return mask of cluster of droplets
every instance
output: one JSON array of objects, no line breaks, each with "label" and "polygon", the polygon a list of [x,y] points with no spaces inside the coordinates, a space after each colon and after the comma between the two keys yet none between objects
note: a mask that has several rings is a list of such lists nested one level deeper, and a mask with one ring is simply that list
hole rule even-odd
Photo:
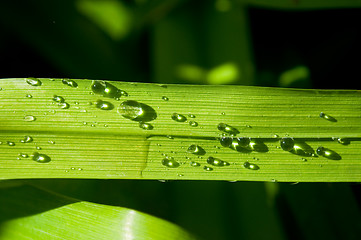
[{"label": "cluster of droplets", "polygon": [[[178,113],[174,113],[171,115],[171,119],[177,122],[187,122],[187,117],[184,115]],[[198,125],[197,121],[191,120],[188,122],[191,127],[197,127]],[[193,114],[188,114],[188,117],[193,118],[195,118],[195,115]]]},{"label": "cluster of droplets", "polygon": [[54,103],[57,103],[58,107],[62,109],[67,109],[71,106],[66,102],[65,103],[65,99],[62,96],[54,95],[52,99]]}]

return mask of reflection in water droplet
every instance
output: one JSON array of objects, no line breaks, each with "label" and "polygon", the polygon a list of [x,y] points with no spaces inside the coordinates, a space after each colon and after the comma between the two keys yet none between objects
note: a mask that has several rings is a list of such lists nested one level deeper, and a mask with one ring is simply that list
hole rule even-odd
[{"label": "reflection in water droplet", "polygon": [[29,85],[34,86],[41,86],[42,84],[42,83],[39,79],[31,77],[30,77],[26,79],[26,81]]},{"label": "reflection in water droplet", "polygon": [[122,96],[128,96],[128,94],[124,91],[119,89],[113,85],[105,81],[93,81],[91,87],[92,91],[97,94],[100,94],[105,97],[112,98],[119,98]]},{"label": "reflection in water droplet", "polygon": [[239,133],[239,131],[235,128],[227,124],[223,123],[219,123],[217,127],[218,129],[218,130],[222,131],[226,133],[228,133],[232,135],[235,135]]},{"label": "reflection in water droplet", "polygon": [[198,166],[202,165],[197,162],[191,161],[190,164],[190,166],[195,167],[200,167]]},{"label": "reflection in water droplet", "polygon": [[212,171],[213,169],[213,168],[206,166],[205,165],[203,169],[206,171]]},{"label": "reflection in water droplet", "polygon": [[153,126],[151,124],[143,122],[140,122],[139,125],[139,127],[145,130],[152,130],[153,128]]},{"label": "reflection in water droplet", "polygon": [[280,140],[280,144],[281,148],[285,151],[289,151],[293,150],[294,146],[294,142],[293,138],[285,137]]},{"label": "reflection in water droplet", "polygon": [[36,118],[34,116],[28,115],[24,117],[24,121],[31,122],[36,120]]},{"label": "reflection in water droplet", "polygon": [[333,122],[337,122],[337,120],[333,117],[329,115],[322,112],[319,114],[320,117],[329,121]]},{"label": "reflection in water droplet", "polygon": [[170,168],[175,168],[179,167],[179,163],[176,161],[171,157],[166,157],[168,158],[164,158],[162,161],[162,165],[163,165]]},{"label": "reflection in water droplet", "polygon": [[145,104],[132,100],[128,100],[121,103],[117,110],[117,112],[123,116],[124,117],[134,121],[140,121],[144,122],[151,121],[157,118],[157,114],[153,108]]},{"label": "reflection in water droplet", "polygon": [[194,121],[189,121],[189,125],[192,127],[197,127],[198,125],[198,123]]},{"label": "reflection in water droplet", "polygon": [[95,102],[95,106],[100,109],[103,110],[112,110],[114,107],[115,106],[111,103],[106,101],[98,100]]},{"label": "reflection in water droplet", "polygon": [[33,138],[30,136],[25,136],[24,139],[20,140],[21,143],[28,143],[33,141]]},{"label": "reflection in water droplet", "polygon": [[188,117],[193,118],[197,117],[193,114],[188,114]]},{"label": "reflection in water droplet", "polygon": [[185,122],[187,119],[185,116],[177,113],[173,113],[171,117],[174,121],[181,122]]},{"label": "reflection in water droplet", "polygon": [[232,144],[233,139],[230,137],[221,137],[220,140],[220,144],[224,147],[230,147]]},{"label": "reflection in water droplet", "polygon": [[11,146],[15,146],[15,143],[11,141],[7,141],[7,145]]},{"label": "reflection in water droplet", "polygon": [[62,83],[71,87],[75,88],[79,85],[74,81],[69,79],[64,79],[63,78]]},{"label": "reflection in water droplet", "polygon": [[211,157],[210,156],[207,160],[207,164],[208,163],[214,166],[218,166],[221,167],[231,165],[228,162],[221,160],[217,158]]},{"label": "reflection in water droplet", "polygon": [[64,102],[60,103],[58,105],[59,108],[64,109],[68,109],[70,106],[68,103]]},{"label": "reflection in water droplet", "polygon": [[58,103],[62,103],[66,100],[62,97],[57,95],[54,95],[52,99],[53,101]]},{"label": "reflection in water droplet", "polygon": [[51,161],[51,158],[45,154],[41,154],[37,152],[34,152],[33,155],[32,160],[33,160],[40,163],[46,163]]},{"label": "reflection in water droplet", "polygon": [[246,168],[252,170],[257,170],[260,168],[255,164],[247,162],[246,162],[242,165]]},{"label": "reflection in water droplet", "polygon": [[193,144],[189,146],[187,150],[188,153],[191,153],[197,155],[203,155],[205,154],[205,150],[201,147],[197,145]]},{"label": "reflection in water droplet", "polygon": [[168,97],[164,96],[161,98],[165,101],[168,101],[170,99]]}]

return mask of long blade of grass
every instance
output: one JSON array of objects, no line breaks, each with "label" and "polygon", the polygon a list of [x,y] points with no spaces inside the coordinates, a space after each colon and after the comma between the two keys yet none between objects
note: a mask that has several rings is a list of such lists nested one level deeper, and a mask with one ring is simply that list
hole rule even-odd
[{"label": "long blade of grass", "polygon": [[[70,80],[54,79],[41,79],[42,86],[33,86],[27,83],[26,79],[5,79],[0,84],[0,142],[0,177],[4,179],[27,178],[112,178],[135,179],[183,179],[216,180],[287,181],[295,182],[306,181],[361,181],[361,110],[361,92],[356,90],[305,90],[236,86],[163,85],[139,83],[112,82],[113,85],[129,94],[118,99],[108,98],[92,92],[90,80],[76,80],[77,87],[72,87],[65,83]],[[147,107],[144,111],[153,110],[153,118],[144,120],[153,126],[152,130],[141,129],[139,121],[133,121],[120,115],[117,111],[118,106],[129,99]],[[245,148],[239,147],[235,150],[229,147],[222,147],[219,140],[223,132],[218,129],[219,123],[225,123],[235,128],[239,132],[235,137],[251,137],[251,144]],[[280,140],[284,137],[294,138],[295,144],[291,151],[285,151],[280,146]],[[98,100],[106,101],[114,105],[113,110],[103,110],[96,107]],[[229,163],[222,167],[210,165],[209,156]],[[40,154],[48,155],[51,161],[44,163],[33,161]],[[193,155],[187,149],[192,145],[198,145],[203,150]],[[54,94],[63,97],[68,107],[53,101]],[[187,120],[183,122],[172,120],[173,113],[182,114]],[[32,136],[33,142],[21,143],[25,136]],[[247,164],[256,164],[257,170],[247,169]],[[165,166],[170,161],[176,161],[173,167]],[[327,152],[317,151],[322,146]]]}]

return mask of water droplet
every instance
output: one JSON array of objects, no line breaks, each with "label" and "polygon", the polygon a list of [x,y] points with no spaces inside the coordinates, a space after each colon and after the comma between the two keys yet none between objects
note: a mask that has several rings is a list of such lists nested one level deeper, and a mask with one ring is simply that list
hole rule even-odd
[{"label": "water droplet", "polygon": [[11,146],[15,146],[15,143],[11,141],[7,141],[7,145]]},{"label": "water droplet", "polygon": [[187,119],[185,116],[177,113],[173,113],[171,117],[174,121],[181,122],[185,122]]},{"label": "water droplet", "polygon": [[139,125],[139,127],[145,130],[152,130],[154,128],[151,124],[143,122],[140,122]]},{"label": "water droplet", "polygon": [[187,150],[188,153],[191,153],[197,155],[203,155],[205,154],[205,150],[201,147],[197,145],[193,144],[189,146]]},{"label": "water droplet", "polygon": [[221,167],[231,165],[228,162],[221,160],[217,158],[212,157],[208,157],[207,162],[209,164],[214,165],[212,166],[217,166]]},{"label": "water droplet", "polygon": [[252,128],[252,126],[248,125],[244,125],[248,128]]},{"label": "water droplet", "polygon": [[221,115],[225,115],[225,112],[221,112]]},{"label": "water droplet", "polygon": [[81,168],[76,169],[79,171],[80,171],[84,170]]},{"label": "water droplet", "polygon": [[233,142],[236,142],[238,146],[244,147],[248,147],[250,143],[251,139],[248,137],[239,137],[235,139],[234,138]]},{"label": "water droplet", "polygon": [[197,162],[191,161],[190,164],[190,166],[195,167],[200,167],[198,166],[202,165]]},{"label": "water droplet", "polygon": [[68,103],[64,102],[60,103],[58,105],[59,108],[64,109],[68,109],[70,106]]},{"label": "water droplet", "polygon": [[43,149],[39,146],[36,146],[37,151],[38,150],[40,150]]},{"label": "water droplet", "polygon": [[189,125],[192,127],[197,127],[198,125],[198,123],[194,121],[189,121]]},{"label": "water droplet", "polygon": [[49,140],[48,143],[51,144],[55,144],[55,141]]},{"label": "water droplet", "polygon": [[175,168],[179,167],[179,163],[176,161],[171,157],[166,157],[168,158],[164,158],[162,161],[162,165],[163,165],[170,168]]},{"label": "water droplet", "polygon": [[41,86],[42,84],[42,83],[39,79],[31,77],[30,77],[26,79],[26,81],[29,85],[34,86]]},{"label": "water droplet", "polygon": [[79,85],[74,81],[69,79],[64,79],[63,78],[62,83],[71,87],[75,88]]},{"label": "water droplet", "polygon": [[319,114],[320,117],[329,121],[333,122],[337,122],[337,120],[333,117],[329,115],[322,112]]},{"label": "water droplet", "polygon": [[63,97],[56,95],[54,95],[52,99],[54,102],[60,103],[64,103],[65,99]]},{"label": "water droplet", "polygon": [[278,138],[280,136],[276,134],[274,134],[273,133],[272,138]]},{"label": "water droplet", "polygon": [[112,110],[114,107],[115,106],[111,103],[106,101],[98,100],[95,102],[95,106],[100,109],[103,110]]},{"label": "water droplet", "polygon": [[230,147],[232,144],[233,138],[229,137],[221,137],[220,140],[220,144],[224,147]]},{"label": "water droplet", "polygon": [[123,95],[124,96],[128,96],[128,94],[124,91],[119,89],[113,85],[105,81],[93,81],[91,87],[92,91],[97,94],[100,94],[105,97],[112,98],[119,98]]},{"label": "water droplet", "polygon": [[32,157],[32,161],[33,160],[40,163],[46,163],[51,161],[51,158],[45,154],[41,154],[37,152],[34,152]]},{"label": "water droplet", "polygon": [[285,151],[292,151],[294,147],[294,142],[293,138],[285,137],[280,140],[280,144],[281,148]]},{"label": "water droplet", "polygon": [[25,137],[21,140],[19,141],[22,143],[28,143],[33,141],[33,138],[30,136],[23,136]]},{"label": "water droplet", "polygon": [[217,127],[218,129],[218,130],[222,131],[226,133],[228,133],[232,135],[235,135],[239,133],[239,131],[235,128],[227,124],[223,123],[219,123]]},{"label": "water droplet", "polygon": [[27,94],[26,97],[27,98],[31,98],[34,97],[30,94]]},{"label": "water droplet", "polygon": [[242,165],[246,168],[252,170],[257,170],[260,168],[255,164],[247,162],[246,162]]},{"label": "water droplet", "polygon": [[347,145],[350,144],[350,140],[345,138],[336,138],[337,142],[343,145]]},{"label": "water droplet", "polygon": [[144,122],[151,121],[157,118],[157,114],[153,108],[145,104],[132,100],[128,100],[121,103],[117,110],[117,112],[123,116],[124,117],[134,121],[140,121]]},{"label": "water droplet", "polygon": [[24,153],[20,153],[19,156],[23,158],[28,158],[29,157],[28,154]]},{"label": "water droplet", "polygon": [[185,175],[183,174],[177,174],[178,177],[183,177]]},{"label": "water droplet", "polygon": [[28,115],[24,117],[24,121],[31,122],[36,120],[36,118],[34,116]]},{"label": "water droplet", "polygon": [[321,146],[316,149],[316,151],[317,155],[322,156],[329,159],[336,160],[341,160],[341,156],[334,151],[330,149],[329,149]]},{"label": "water droplet", "polygon": [[188,117],[193,118],[197,117],[193,114],[188,114]]},{"label": "water droplet", "polygon": [[170,139],[174,139],[174,137],[170,135],[166,135],[167,138]]},{"label": "water droplet", "polygon": [[169,101],[169,98],[165,96],[164,96],[161,98],[165,101]]},{"label": "water droplet", "polygon": [[213,171],[213,168],[206,166],[205,165],[203,169],[206,171]]},{"label": "water droplet", "polygon": [[304,162],[307,162],[307,159],[303,158],[300,159]]}]

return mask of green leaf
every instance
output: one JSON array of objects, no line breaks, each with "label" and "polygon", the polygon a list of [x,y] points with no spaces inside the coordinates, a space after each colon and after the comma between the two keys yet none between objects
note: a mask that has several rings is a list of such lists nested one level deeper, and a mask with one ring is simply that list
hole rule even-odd
[{"label": "green leaf", "polygon": [[[225,180],[312,182],[323,181],[341,182],[360,181],[361,137],[361,92],[356,90],[305,90],[234,86],[161,85],[155,84],[112,82],[115,87],[124,91],[119,99],[111,92],[92,92],[90,80],[76,80],[76,87],[70,85],[72,80],[56,79],[39,79],[43,84],[36,86],[36,79],[7,79],[2,81],[0,95],[0,148],[0,175],[2,179],[31,178],[166,179]],[[228,124],[235,134],[233,147],[223,147],[220,141],[222,134],[231,135],[218,129],[220,123]],[[284,136],[293,139],[295,145],[285,151],[280,146],[280,142]],[[251,138],[250,144],[242,147],[234,141],[238,137]],[[65,103],[53,101],[54,95],[61,96]],[[22,143],[25,136],[32,136],[33,142]],[[111,110],[103,110],[104,106],[113,106]],[[188,147],[197,148],[194,153]],[[96,84],[111,84],[97,81]],[[177,118],[175,113],[183,116]]]},{"label": "green leaf", "polygon": [[4,240],[9,239],[18,239],[16,240],[28,239],[113,239],[195,239],[193,236],[174,224],[168,222],[152,216],[130,209],[81,201],[48,192],[28,185],[17,187],[0,189],[0,239]]}]

